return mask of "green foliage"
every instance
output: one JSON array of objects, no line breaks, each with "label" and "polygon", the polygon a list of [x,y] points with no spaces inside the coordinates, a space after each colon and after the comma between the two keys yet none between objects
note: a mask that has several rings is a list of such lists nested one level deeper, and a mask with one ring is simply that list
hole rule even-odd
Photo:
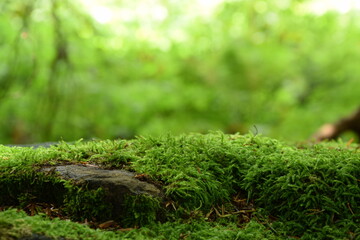
[{"label": "green foliage", "polygon": [[62,203],[65,190],[63,186],[63,181],[58,179],[53,176],[48,176],[42,173],[35,173],[28,169],[21,171],[13,171],[9,173],[7,172],[2,172],[0,178],[0,204],[4,206],[12,205],[15,206],[19,205],[23,207],[30,203],[39,202],[49,202],[53,203],[57,205]]},{"label": "green foliage", "polygon": [[124,219],[123,221],[125,225],[132,226],[144,226],[147,224],[155,222],[159,213],[160,209],[160,200],[153,197],[142,194],[143,195],[138,195],[132,196],[130,195],[126,197],[123,208],[126,210],[124,216],[120,216]]},{"label": "green foliage", "polygon": [[93,190],[84,189],[80,187],[74,186],[68,183],[67,186],[67,192],[63,203],[64,205],[64,211],[71,216],[73,220],[78,220],[82,221],[86,220],[95,219],[100,221],[104,221],[113,218],[112,210],[113,206],[108,202],[106,202],[105,197],[104,190],[100,188]]},{"label": "green foliage", "polygon": [[[56,156],[51,164],[61,164],[65,161],[83,162],[90,161],[95,164],[129,169],[145,175],[162,186],[165,197],[165,203],[153,198],[141,195],[127,198],[124,208],[128,210],[122,217],[124,222],[129,226],[133,224],[141,226],[155,224],[160,213],[164,221],[184,219],[190,221],[210,220],[208,215],[213,207],[222,205],[231,211],[237,211],[231,200],[239,192],[257,207],[253,217],[278,236],[301,236],[305,239],[326,239],[331,238],[340,239],[353,236],[359,236],[360,198],[359,182],[360,176],[360,154],[358,149],[340,142],[336,142],[296,147],[287,145],[274,139],[250,134],[246,135],[227,135],[219,132],[204,134],[190,134],[178,136],[168,135],[160,137],[142,137],[129,141],[106,141],[78,142],[73,145],[63,144],[47,149],[39,149],[15,148],[12,155],[7,147],[0,148],[5,157],[0,154],[0,182],[0,201],[8,201],[13,205],[25,204],[34,198],[42,199],[40,189],[49,188],[56,183],[65,190],[69,211],[72,215],[87,217],[94,216],[105,219],[112,209],[103,200],[102,190],[88,191],[60,182],[52,175],[39,174],[31,167],[49,163],[50,156]],[[239,224],[235,215],[227,218],[220,216],[211,219],[217,224],[232,223]],[[28,162],[24,161],[22,151],[28,158]],[[16,167],[18,158],[20,166]],[[110,163],[106,163],[107,156]]]},{"label": "green foliage", "polygon": [[[319,16],[303,9],[307,1],[275,0],[248,0],[224,1],[208,16],[194,15],[194,4],[190,0],[183,3],[159,1],[159,7],[168,14],[160,23],[144,16],[134,17],[107,25],[96,22],[78,1],[31,1],[16,0],[2,2],[0,10],[0,61],[0,114],[3,118],[1,122],[0,143],[36,142],[62,139],[131,137],[141,134],[159,135],[169,131],[174,133],[203,132],[220,129],[227,132],[247,132],[256,124],[258,131],[273,137],[299,141],[306,138],[324,122],[332,121],[357,107],[360,71],[356,64],[359,60],[360,50],[358,46],[359,24],[357,11],[342,15],[332,11]],[[110,9],[125,9],[137,6],[141,1],[123,1]]]},{"label": "green foliage", "polygon": [[72,143],[60,142],[54,146],[47,148],[40,147],[35,150],[30,147],[23,147],[21,148],[0,146],[1,159],[6,161],[0,161],[0,169],[3,168],[9,170],[10,166],[12,171],[19,169],[24,170],[24,168],[31,168],[35,165],[41,164],[42,165],[53,165],[61,163],[87,162],[107,165],[109,167],[123,167],[136,158],[132,152],[131,142],[123,140],[109,141],[84,141],[80,140]]},{"label": "green foliage", "polygon": [[91,229],[85,225],[57,219],[50,220],[40,216],[29,217],[23,212],[18,212],[13,209],[0,212],[0,239],[13,239],[8,236],[15,238],[26,236],[30,236],[32,233],[57,238],[62,237],[75,240],[80,239],[86,240],[97,239],[103,240],[128,239],[138,239],[177,240],[183,238],[195,240],[208,239],[235,239],[239,240],[252,239],[257,240],[270,239],[281,239],[265,229],[261,224],[255,222],[251,222],[241,230],[234,225],[224,226],[211,224],[204,222],[193,222],[189,224],[179,222],[160,224],[154,224],[139,229],[126,232],[115,232],[96,230]]},{"label": "green foliage", "polygon": [[213,240],[218,239],[237,239],[235,240],[258,239],[282,239],[280,236],[276,236],[259,223],[251,222],[242,228],[239,228],[235,225],[230,224],[226,226],[215,224],[211,224],[201,221],[194,221],[190,223],[170,222],[162,224],[155,224],[139,229],[139,231],[132,231],[127,236],[132,239],[142,239],[140,238],[163,240],[167,239],[172,240],[186,238],[184,239],[201,240],[209,239]]},{"label": "green foliage", "polygon": [[81,140],[70,144],[65,142],[60,142],[55,151],[49,151],[50,154],[47,159],[51,161],[57,160],[66,161],[71,160],[71,162],[78,161],[85,161],[90,163],[94,162],[98,164],[103,165],[107,167],[112,167],[125,168],[131,161],[135,161],[137,157],[132,153],[131,141],[120,140],[112,141],[108,140],[104,141],[94,141],[82,142]]},{"label": "green foliage", "polygon": [[207,138],[198,137],[199,135],[180,136],[178,139],[169,135],[165,137],[155,138],[138,138],[139,142],[136,145],[140,154],[145,153],[144,157],[133,163],[134,169],[140,172],[145,172],[165,183],[166,195],[170,196],[178,201],[183,203],[185,207],[196,208],[209,208],[212,204],[216,203],[229,197],[229,193],[234,192],[231,188],[231,180],[232,176],[227,173],[225,166],[226,162],[214,154],[223,155],[226,150],[226,143],[222,144],[218,137],[209,134]]},{"label": "green foliage", "polygon": [[51,220],[39,215],[31,217],[26,215],[24,212],[20,211],[20,212],[14,209],[9,210],[0,212],[0,239],[3,240],[14,239],[18,239],[21,237],[28,237],[34,234],[45,235],[57,239],[60,237],[64,237],[67,239],[82,239],[86,240],[97,239],[120,239],[115,232],[109,232],[94,230],[88,227],[81,224],[75,223],[68,221],[61,220],[56,218]]}]

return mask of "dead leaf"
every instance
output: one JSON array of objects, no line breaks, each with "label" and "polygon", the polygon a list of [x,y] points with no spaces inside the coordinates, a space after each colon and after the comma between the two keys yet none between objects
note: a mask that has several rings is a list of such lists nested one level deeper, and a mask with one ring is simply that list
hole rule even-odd
[{"label": "dead leaf", "polygon": [[116,222],[112,220],[108,220],[110,221],[107,221],[98,225],[99,228],[101,229],[105,229],[115,225],[116,223]]},{"label": "dead leaf", "polygon": [[125,232],[130,231],[136,229],[134,228],[121,228],[119,229],[118,230],[118,231]]}]

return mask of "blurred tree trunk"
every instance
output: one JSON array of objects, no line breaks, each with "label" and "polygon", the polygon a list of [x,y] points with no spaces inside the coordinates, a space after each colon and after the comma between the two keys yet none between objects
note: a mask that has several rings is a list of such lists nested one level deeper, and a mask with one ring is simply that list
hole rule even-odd
[{"label": "blurred tree trunk", "polygon": [[[34,1],[28,1],[22,2],[18,6],[19,8],[14,15],[20,20],[19,28],[16,31],[17,33],[12,41],[9,46],[11,50],[6,54],[7,56],[5,63],[9,67],[5,74],[0,78],[0,99],[4,99],[8,94],[14,86],[22,86],[22,89],[27,89],[31,84],[34,78],[37,65],[37,61],[32,50],[28,46],[32,44],[28,33],[31,22],[31,16],[35,8],[37,1],[33,0]],[[7,14],[9,10],[9,3],[5,2],[0,6],[0,16],[3,14]],[[4,42],[0,43],[4,45]]]},{"label": "blurred tree trunk", "polygon": [[71,68],[71,64],[69,59],[68,50],[68,44],[66,36],[62,22],[59,12],[61,11],[59,4],[60,0],[51,0],[51,15],[53,24],[54,38],[54,55],[49,65],[50,72],[48,78],[47,88],[46,95],[46,102],[44,102],[44,107],[50,117],[43,120],[43,127],[42,125],[43,132],[42,139],[51,139],[53,132],[53,128],[57,118],[61,103],[64,99],[63,97],[65,92],[64,85],[66,85],[66,78],[63,76],[69,74]]},{"label": "blurred tree trunk", "polygon": [[316,141],[322,141],[327,139],[329,140],[338,138],[342,133],[349,131],[354,132],[357,136],[359,140],[360,138],[360,107],[350,115],[346,117],[341,119],[334,123],[329,123],[322,126],[313,136],[314,137]]}]

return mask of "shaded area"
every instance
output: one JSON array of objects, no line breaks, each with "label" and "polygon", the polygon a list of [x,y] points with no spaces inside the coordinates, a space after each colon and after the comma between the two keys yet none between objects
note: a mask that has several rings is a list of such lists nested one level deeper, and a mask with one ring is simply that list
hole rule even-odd
[{"label": "shaded area", "polygon": [[336,122],[323,125],[313,137],[318,141],[329,140],[333,140],[338,138],[343,134],[347,132],[353,132],[356,136],[359,141],[360,137],[360,108],[359,108],[354,112],[346,117],[342,118]]}]

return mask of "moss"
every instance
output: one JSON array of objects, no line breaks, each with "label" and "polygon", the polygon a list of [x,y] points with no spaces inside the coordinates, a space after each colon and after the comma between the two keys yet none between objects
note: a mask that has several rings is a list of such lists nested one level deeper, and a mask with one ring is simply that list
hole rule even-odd
[{"label": "moss", "polygon": [[105,201],[105,193],[103,189],[99,188],[94,190],[90,190],[82,187],[76,186],[70,185],[72,184],[67,184],[68,191],[65,196],[64,203],[64,211],[74,220],[80,221],[96,219],[98,221],[103,221],[113,219],[112,209],[113,207],[110,203]]},{"label": "moss", "polygon": [[59,179],[54,176],[49,175],[42,173],[30,170],[23,171],[9,172],[2,173],[0,176],[0,204],[4,206],[9,205],[26,205],[32,201],[49,202],[53,203],[57,205],[62,203],[64,194],[66,190],[63,185],[64,181]]},{"label": "moss", "polygon": [[[238,205],[234,204],[233,198],[239,191],[247,203],[255,204],[256,212],[252,216],[277,233],[293,236],[314,236],[318,239],[334,236],[341,238],[352,236],[359,237],[360,201],[360,153],[357,149],[340,142],[335,142],[297,147],[285,144],[274,139],[251,135],[227,135],[220,133],[210,133],[205,135],[199,134],[192,134],[177,136],[168,135],[156,138],[148,137],[140,137],[134,140],[78,142],[73,145],[63,143],[48,149],[11,148],[0,146],[0,204],[24,205],[35,198],[49,200],[49,196],[42,195],[41,189],[50,189],[55,186],[65,193],[60,198],[51,197],[52,201],[62,204],[66,203],[70,214],[76,216],[97,216],[105,219],[107,214],[111,215],[111,207],[102,201],[101,190],[89,192],[85,189],[72,188],[52,175],[40,174],[37,170],[40,166],[83,162],[96,164],[108,168],[124,168],[141,173],[164,188],[166,204],[158,203],[153,199],[141,197],[129,197],[125,207],[128,211],[123,217],[129,225],[150,225],[157,221],[157,217],[159,210],[169,220],[187,219],[200,220],[204,218],[217,206],[226,206],[228,213],[236,212]],[[227,214],[218,214],[217,218],[207,218],[213,221]],[[236,222],[236,217],[228,218],[229,223]],[[99,207],[93,210],[91,206]]]},{"label": "moss", "polygon": [[13,239],[17,239],[23,237],[30,236],[34,234],[51,237],[55,239],[60,239],[62,236],[66,239],[89,239],[120,239],[116,233],[93,230],[86,226],[68,221],[61,220],[56,218],[51,220],[47,218],[42,215],[33,216],[33,217],[28,216],[22,211],[19,212],[14,209],[11,209],[6,211],[0,212],[0,222],[4,222],[12,228],[1,229],[0,234],[0,240],[5,239],[7,240],[12,238],[6,238],[4,237],[11,236],[17,237]]},{"label": "moss", "polygon": [[195,221],[190,223],[174,222],[169,222],[162,224],[158,223],[154,223],[142,228],[124,231],[118,231],[114,232],[91,229],[84,225],[68,221],[57,219],[48,219],[43,216],[39,215],[31,217],[26,215],[24,212],[18,212],[14,208],[6,211],[0,212],[0,240],[16,239],[27,236],[38,235],[50,237],[54,239],[89,240],[98,239],[96,240],[140,239],[175,240],[182,239],[234,239],[244,240],[249,239],[259,240],[268,239],[283,239],[272,233],[259,223],[251,222],[242,228],[238,228],[234,225],[223,226],[202,221]]},{"label": "moss", "polygon": [[128,209],[123,217],[123,223],[127,226],[144,226],[148,224],[156,221],[157,217],[160,212],[160,200],[156,198],[143,194],[139,195],[131,196],[132,195],[127,196],[124,202],[124,209]]}]

